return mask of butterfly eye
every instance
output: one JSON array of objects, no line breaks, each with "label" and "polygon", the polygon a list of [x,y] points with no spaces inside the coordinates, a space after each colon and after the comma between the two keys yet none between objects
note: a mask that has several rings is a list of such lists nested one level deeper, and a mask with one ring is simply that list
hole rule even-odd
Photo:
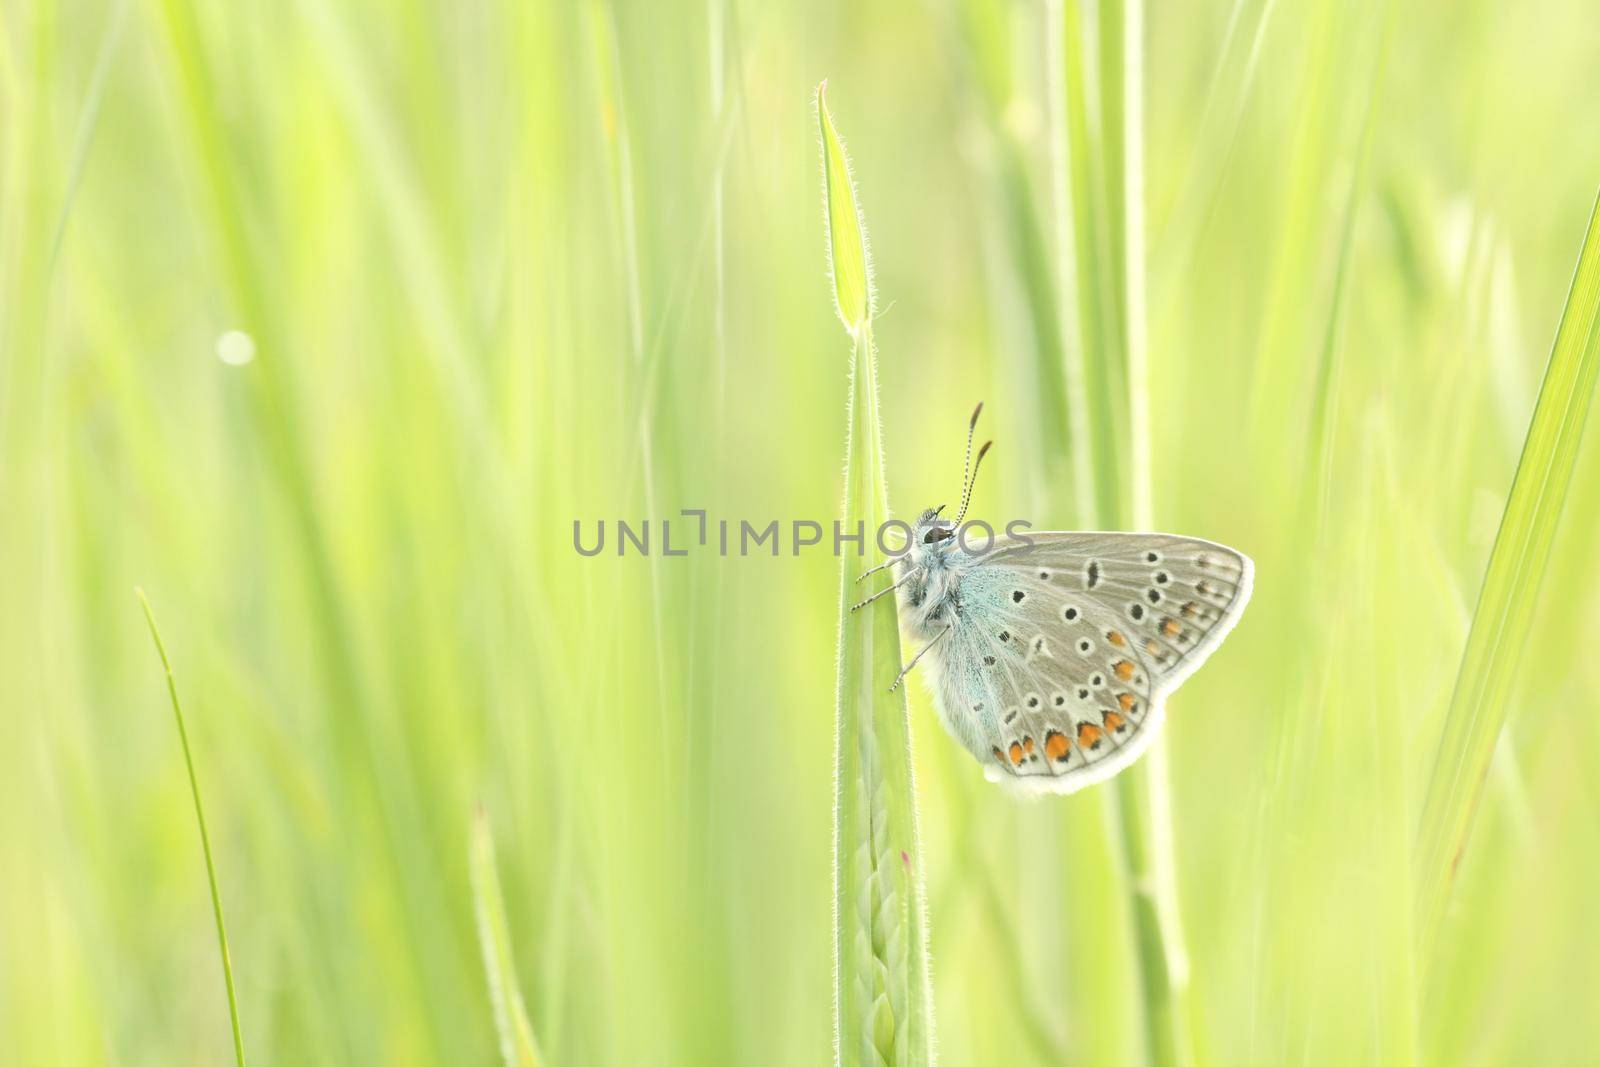
[{"label": "butterfly eye", "polygon": [[951,528],[936,525],[930,528],[923,538],[923,544],[934,544],[942,540],[950,538],[954,536],[954,532]]}]

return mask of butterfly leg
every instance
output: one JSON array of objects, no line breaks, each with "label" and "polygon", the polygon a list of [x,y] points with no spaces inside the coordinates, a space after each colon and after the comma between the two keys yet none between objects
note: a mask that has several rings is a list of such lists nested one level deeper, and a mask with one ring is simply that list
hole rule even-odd
[{"label": "butterfly leg", "polygon": [[856,580],[858,582],[864,580],[868,577],[892,566],[899,561],[903,557],[895,557],[886,561],[863,572]]},{"label": "butterfly leg", "polygon": [[918,661],[942,639],[950,634],[954,628],[953,623],[935,637],[916,654],[911,661],[900,672],[891,686],[889,691],[894,692],[899,686],[906,675],[914,668]]},{"label": "butterfly leg", "polygon": [[851,607],[852,612],[866,606],[896,590],[920,572],[919,569],[911,569],[905,575],[888,587],[876,593]]}]

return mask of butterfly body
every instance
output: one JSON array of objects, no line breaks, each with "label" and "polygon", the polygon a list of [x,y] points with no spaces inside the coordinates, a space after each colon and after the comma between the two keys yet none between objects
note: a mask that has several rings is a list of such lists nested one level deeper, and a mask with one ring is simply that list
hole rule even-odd
[{"label": "butterfly body", "polygon": [[969,549],[955,524],[930,510],[913,526],[910,549],[895,565],[902,621],[932,660],[928,678],[944,727],[984,765],[986,776],[1025,793],[1067,793],[1114,775],[1148,749],[1163,719],[1165,697],[1204,661],[1236,622],[1250,594],[1254,568],[1247,557],[1222,545],[1180,535],[1095,532],[1039,532],[989,545],[977,537]]},{"label": "butterfly body", "polygon": [[[971,569],[980,557],[965,550],[954,535],[945,533],[953,529],[951,523],[938,521],[936,510],[925,511],[913,530],[911,548],[899,565],[901,575],[915,575],[901,592],[902,618],[914,636],[930,641],[962,613],[961,588]],[[976,587],[969,587],[969,593],[976,593]]]}]

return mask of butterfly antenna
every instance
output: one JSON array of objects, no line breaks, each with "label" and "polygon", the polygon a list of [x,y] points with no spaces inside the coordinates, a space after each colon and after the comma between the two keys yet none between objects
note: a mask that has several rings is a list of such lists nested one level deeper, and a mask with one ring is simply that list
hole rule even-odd
[{"label": "butterfly antenna", "polygon": [[976,423],[983,408],[983,404],[980,400],[970,418],[963,464],[962,484],[965,487],[969,480],[972,446]]},{"label": "butterfly antenna", "polygon": [[983,403],[979,401],[970,418],[964,457],[962,482],[964,486],[969,478],[972,445],[976,424],[983,408]]},{"label": "butterfly antenna", "polygon": [[970,474],[963,491],[962,503],[960,511],[955,520],[955,525],[959,527],[965,515],[971,500],[971,495],[982,460],[993,444],[992,440],[984,443],[978,453]]}]

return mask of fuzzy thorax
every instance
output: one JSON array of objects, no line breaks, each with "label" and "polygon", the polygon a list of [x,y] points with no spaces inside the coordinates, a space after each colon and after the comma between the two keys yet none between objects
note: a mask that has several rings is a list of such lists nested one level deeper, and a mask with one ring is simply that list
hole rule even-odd
[{"label": "fuzzy thorax", "polygon": [[903,578],[911,576],[899,593],[903,621],[912,635],[923,640],[931,639],[958,621],[961,614],[959,591],[962,576],[974,558],[960,548],[955,526],[948,520],[939,520],[937,508],[923,512],[913,529],[909,549],[898,564],[898,575]]}]

